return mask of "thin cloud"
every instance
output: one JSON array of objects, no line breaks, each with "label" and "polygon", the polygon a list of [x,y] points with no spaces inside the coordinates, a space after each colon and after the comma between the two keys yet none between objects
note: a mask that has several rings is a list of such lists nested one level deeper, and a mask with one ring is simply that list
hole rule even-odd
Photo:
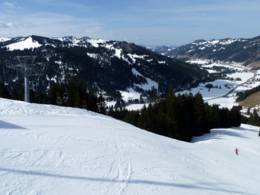
[{"label": "thin cloud", "polygon": [[[1,4],[0,2],[0,35],[9,36],[20,36],[34,34],[42,35],[47,36],[61,36],[65,35],[86,36],[96,36],[102,29],[102,25],[94,19],[83,17],[74,16],[74,15],[66,13],[67,12],[62,13],[51,11],[42,11],[31,9],[29,11],[27,7],[25,7],[26,3],[22,4],[14,1],[6,1]],[[78,3],[74,3],[64,2],[63,6],[78,10],[80,9],[85,10],[88,8]],[[40,4],[48,3],[52,3],[52,0],[43,0]],[[29,0],[36,2],[39,0]]]},{"label": "thin cloud", "polygon": [[13,27],[13,23],[11,22],[6,23],[0,22],[0,29],[8,29]]},{"label": "thin cloud", "polygon": [[0,24],[0,28],[4,28],[2,34],[8,34],[9,31],[9,36],[25,35],[34,34],[42,35],[47,36],[60,36],[67,35],[84,36],[91,35],[93,36],[97,34],[102,30],[102,26],[94,20],[88,19],[82,19],[67,15],[57,14],[51,13],[47,13],[42,12],[42,13],[33,14],[29,15],[25,18],[17,19],[15,25],[12,23],[3,24],[5,23]]},{"label": "thin cloud", "polygon": [[15,8],[15,3],[10,1],[6,1],[1,4],[6,8],[11,9]]}]

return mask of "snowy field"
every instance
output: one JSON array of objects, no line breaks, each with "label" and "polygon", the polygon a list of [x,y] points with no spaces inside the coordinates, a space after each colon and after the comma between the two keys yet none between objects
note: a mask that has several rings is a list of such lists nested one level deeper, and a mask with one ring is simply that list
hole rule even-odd
[{"label": "snowy field", "polygon": [[[237,97],[237,92],[245,91],[251,89],[260,85],[260,71],[252,70],[248,69],[248,68],[235,63],[231,63],[215,62],[211,62],[207,60],[192,60],[194,61],[189,61],[190,63],[197,64],[201,65],[202,68],[206,70],[211,74],[216,73],[222,73],[222,71],[231,71],[231,73],[225,73],[225,78],[215,80],[215,81],[203,83],[200,83],[198,87],[192,88],[192,89],[179,92],[176,94],[181,94],[190,93],[194,95],[200,93],[203,97],[205,101],[212,105],[216,104],[222,107],[232,108],[234,106],[238,105],[236,101]],[[207,86],[210,84],[213,87],[209,89]]]},{"label": "snowy field", "polygon": [[[145,195],[181,195],[186,194],[199,195],[220,194],[235,194],[256,195],[260,194],[260,188],[259,184],[260,178],[260,147],[258,133],[258,128],[244,125],[240,128],[234,129],[218,129],[205,136],[194,139],[194,143],[187,143],[155,135],[127,124],[102,115],[78,109],[66,108],[53,106],[32,104],[8,100],[0,99],[0,195],[84,195],[88,194],[99,195],[114,195],[127,194],[132,195],[136,194]],[[235,155],[234,151],[237,146],[240,155]]]}]

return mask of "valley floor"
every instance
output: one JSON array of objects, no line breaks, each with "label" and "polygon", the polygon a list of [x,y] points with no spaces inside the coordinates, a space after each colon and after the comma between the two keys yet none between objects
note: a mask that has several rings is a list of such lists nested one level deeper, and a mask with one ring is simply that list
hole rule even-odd
[{"label": "valley floor", "polygon": [[[190,194],[197,195],[210,194],[242,194],[255,195],[260,194],[260,188],[259,184],[260,178],[260,139],[258,135],[258,128],[244,125],[240,128],[232,129],[216,129],[206,136],[195,138],[193,143],[186,143],[153,134],[116,120],[109,117],[78,109],[66,108],[44,105],[31,104],[15,101],[0,99],[0,194],[25,195],[37,195],[42,194],[55,195],[59,194],[68,195],[102,194],[106,195],[127,194],[131,195],[138,194],[142,195],[163,194],[175,195]],[[235,148],[239,149],[239,155],[235,155]]]},{"label": "valley floor", "polygon": [[[260,85],[260,70],[254,70],[236,63],[215,62],[211,62],[203,60],[199,60],[188,61],[189,63],[196,64],[200,65],[201,68],[207,71],[210,75],[210,77],[215,74],[220,74],[219,79],[214,80],[210,82],[202,82],[196,87],[189,89],[190,90],[179,91],[176,93],[177,95],[184,94],[191,94],[195,95],[199,92],[203,97],[204,101],[212,105],[216,104],[222,107],[229,108],[230,110],[233,106],[237,106],[240,104],[236,100],[238,98],[237,93],[246,91],[251,89]],[[245,104],[241,104],[245,108],[251,107],[258,108],[260,103],[259,98],[254,98],[252,103],[250,98]],[[141,110],[145,104],[131,104],[126,106],[126,109],[131,111],[134,110]],[[137,93],[125,92],[124,91],[124,95],[127,94],[127,97],[135,97]],[[108,102],[107,106],[115,105],[115,102]],[[209,89],[207,86],[209,85],[213,86]],[[126,102],[127,100],[125,97],[124,99]]]},{"label": "valley floor", "polygon": [[[200,60],[189,61],[191,63],[200,64],[201,67],[209,72],[209,74],[217,74],[215,73],[226,75],[222,78],[209,82],[201,83],[196,87],[189,90],[178,92],[178,94],[192,93],[194,95],[200,93],[203,97],[205,101],[212,105],[215,104],[219,105],[221,107],[226,107],[231,109],[233,106],[237,106],[238,104],[236,101],[238,92],[242,92],[251,89],[260,85],[260,70],[253,70],[235,63],[231,64],[222,62],[212,62],[210,63],[206,61]],[[211,85],[213,87],[208,89],[207,85]],[[257,103],[260,104],[260,102]]]}]

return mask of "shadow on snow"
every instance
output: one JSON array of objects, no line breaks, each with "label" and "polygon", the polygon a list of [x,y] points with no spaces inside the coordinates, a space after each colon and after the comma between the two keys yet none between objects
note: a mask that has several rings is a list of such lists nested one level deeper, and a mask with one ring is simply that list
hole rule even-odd
[{"label": "shadow on snow", "polygon": [[0,129],[16,129],[25,130],[25,128],[17,125],[15,124],[14,124],[0,120]]},{"label": "shadow on snow", "polygon": [[222,139],[226,137],[227,136],[243,138],[247,138],[246,136],[242,135],[242,134],[241,130],[237,130],[237,132],[228,130],[228,129],[226,130],[222,129],[219,129],[215,130],[211,130],[211,132],[202,136],[194,137],[192,141],[194,143],[203,141],[212,140]]},{"label": "shadow on snow", "polygon": [[223,192],[231,194],[245,194],[249,195],[249,193],[227,189],[216,187],[216,185],[215,184],[207,183],[199,184],[201,183],[195,184],[180,184],[171,182],[167,182],[148,180],[136,179],[124,180],[105,178],[92,177],[67,175],[52,173],[47,173],[39,171],[22,170],[16,169],[4,168],[0,168],[1,173],[2,172],[7,172],[15,174],[33,176],[47,177],[59,179],[74,180],[79,180],[88,182],[92,182],[113,183],[126,183],[129,185],[149,185],[162,187],[181,188],[198,190],[202,190],[219,192]]}]

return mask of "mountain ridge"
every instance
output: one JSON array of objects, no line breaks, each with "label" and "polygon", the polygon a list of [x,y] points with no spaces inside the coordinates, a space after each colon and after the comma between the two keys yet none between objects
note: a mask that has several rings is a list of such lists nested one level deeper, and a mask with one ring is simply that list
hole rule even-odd
[{"label": "mountain ridge", "polygon": [[89,84],[93,88],[103,91],[112,96],[123,91],[133,91],[137,92],[141,95],[146,95],[151,91],[155,90],[160,93],[165,93],[170,86],[176,89],[189,87],[208,77],[207,73],[196,66],[192,67],[181,61],[163,56],[136,44],[122,41],[115,41],[99,39],[92,39],[88,37],[77,38],[72,36],[68,36],[56,39],[33,35],[25,37],[15,37],[6,41],[0,42],[0,59],[2,68],[5,72],[0,73],[0,81],[11,86],[16,86],[22,83],[21,76],[6,67],[6,60],[10,64],[15,63],[15,56],[20,55],[35,55],[39,58],[38,60],[43,61],[47,63],[46,69],[42,77],[38,78],[34,86],[34,90],[45,90],[53,82],[61,83],[74,78],[81,80]]},{"label": "mountain ridge", "polygon": [[167,56],[178,59],[186,61],[188,60],[201,59],[216,61],[229,62],[234,62],[242,64],[251,67],[256,68],[260,67],[260,35],[252,38],[233,38],[215,39],[207,40],[203,39],[199,39],[187,44],[181,46],[174,49],[170,51],[166,51],[163,53]]}]

